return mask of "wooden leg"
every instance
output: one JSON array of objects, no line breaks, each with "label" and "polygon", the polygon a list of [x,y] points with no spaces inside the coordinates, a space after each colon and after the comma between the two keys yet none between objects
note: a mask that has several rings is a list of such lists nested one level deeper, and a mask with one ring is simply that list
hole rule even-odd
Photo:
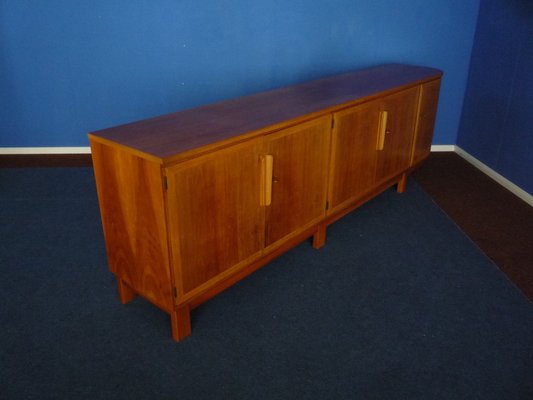
[{"label": "wooden leg", "polygon": [[175,308],[171,313],[172,338],[176,341],[179,341],[186,337],[190,335],[191,331],[190,316],[190,309],[188,305]]},{"label": "wooden leg", "polygon": [[404,173],[398,182],[397,187],[397,191],[398,193],[402,193],[405,191],[407,183],[407,175],[408,174]]},{"label": "wooden leg", "polygon": [[118,289],[119,298],[121,303],[125,304],[129,302],[134,299],[136,295],[134,291],[121,279],[117,277]]},{"label": "wooden leg", "polygon": [[322,247],[325,243],[326,239],[326,225],[324,224],[320,224],[318,229],[317,231],[313,236],[313,242],[312,244],[313,248],[318,249]]}]

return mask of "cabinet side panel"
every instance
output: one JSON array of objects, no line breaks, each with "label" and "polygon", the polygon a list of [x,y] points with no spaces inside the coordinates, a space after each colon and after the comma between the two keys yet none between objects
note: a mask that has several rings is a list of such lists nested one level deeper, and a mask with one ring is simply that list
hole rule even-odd
[{"label": "cabinet side panel", "polygon": [[429,154],[431,150],[431,146],[439,96],[440,86],[440,79],[421,85],[421,94],[418,119],[417,126],[416,135],[413,152],[413,157],[412,164],[419,162],[426,158]]},{"label": "cabinet side panel", "polygon": [[162,178],[160,165],[133,155],[124,150],[91,140],[91,148],[101,214],[106,244],[109,267],[114,274],[125,282],[137,293],[167,311],[172,309],[171,283],[164,206]]}]

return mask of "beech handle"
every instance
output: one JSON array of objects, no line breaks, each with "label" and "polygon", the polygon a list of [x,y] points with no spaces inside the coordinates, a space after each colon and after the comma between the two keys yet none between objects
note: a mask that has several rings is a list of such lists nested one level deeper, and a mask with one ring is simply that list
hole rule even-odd
[{"label": "beech handle", "polygon": [[273,167],[273,155],[260,155],[261,166],[261,170],[260,199],[260,206],[268,206],[271,204],[272,196]]},{"label": "beech handle", "polygon": [[380,111],[379,120],[378,133],[378,137],[376,150],[380,151],[384,149],[385,137],[387,129],[387,121],[388,115],[387,111]]}]

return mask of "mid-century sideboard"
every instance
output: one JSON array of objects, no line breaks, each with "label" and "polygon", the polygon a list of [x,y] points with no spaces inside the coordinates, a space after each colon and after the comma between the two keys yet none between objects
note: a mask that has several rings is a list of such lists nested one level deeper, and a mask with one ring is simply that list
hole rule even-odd
[{"label": "mid-century sideboard", "polygon": [[170,314],[173,338],[178,341],[190,334],[190,310],[309,237],[317,250],[325,243],[327,226],[396,183],[398,192],[404,191],[408,173],[429,155],[439,94],[442,71],[426,67],[392,64],[348,73],[195,108],[95,132],[89,134],[109,267],[117,278],[119,297],[124,304],[138,294]]}]

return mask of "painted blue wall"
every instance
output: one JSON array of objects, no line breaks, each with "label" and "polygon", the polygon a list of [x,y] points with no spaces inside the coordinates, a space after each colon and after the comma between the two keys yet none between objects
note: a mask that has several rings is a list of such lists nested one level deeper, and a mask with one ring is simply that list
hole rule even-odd
[{"label": "painted blue wall", "polygon": [[208,103],[346,71],[389,62],[401,62],[437,67],[445,71],[435,138],[435,144],[453,144],[456,140],[479,4],[479,0],[335,0],[331,1],[243,0],[228,1],[168,0],[101,0],[85,1],[63,0],[32,1],[26,0],[0,0],[0,130],[0,147],[87,146],[86,132]]},{"label": "painted blue wall", "polygon": [[457,145],[523,189],[533,195],[533,2],[529,0],[482,0],[472,56],[471,66]]}]

